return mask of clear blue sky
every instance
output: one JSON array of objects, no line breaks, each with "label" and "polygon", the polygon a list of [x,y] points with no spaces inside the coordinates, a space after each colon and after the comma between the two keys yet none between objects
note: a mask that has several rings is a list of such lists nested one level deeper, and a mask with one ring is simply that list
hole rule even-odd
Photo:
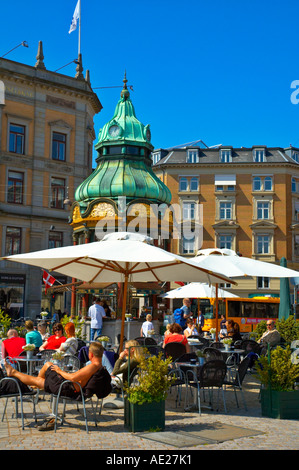
[{"label": "clear blue sky", "polygon": [[[299,146],[299,105],[291,104],[291,83],[299,78],[299,36],[298,32],[299,2],[295,0],[229,0],[225,1],[180,0],[82,0],[82,34],[81,39],[84,71],[90,69],[92,87],[121,86],[125,68],[129,83],[135,88],[131,95],[138,119],[151,126],[153,146],[165,148],[199,139],[210,145],[220,144],[238,146],[266,145],[271,146]],[[2,2],[0,21],[1,36],[0,56],[25,39],[29,44],[29,48],[19,47],[6,58],[34,66],[39,39],[43,41],[46,68],[54,71],[77,57],[78,45],[78,30],[68,34],[70,24],[77,0],[26,1],[16,0],[12,2]],[[96,133],[112,117],[121,89],[96,90],[104,108],[94,121]],[[74,77],[76,66],[72,64],[60,71]]]}]

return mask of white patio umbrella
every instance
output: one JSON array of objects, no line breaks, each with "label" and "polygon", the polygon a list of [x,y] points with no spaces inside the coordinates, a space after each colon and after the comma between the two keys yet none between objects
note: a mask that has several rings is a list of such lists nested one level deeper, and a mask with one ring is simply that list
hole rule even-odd
[{"label": "white patio umbrella", "polygon": [[[200,299],[215,298],[216,296],[216,287],[205,283],[192,282],[183,286],[169,291],[161,297],[169,299],[184,298],[196,298]],[[225,290],[218,288],[218,298],[230,298],[234,297],[234,298],[238,297],[238,296]]]},{"label": "white patio umbrella", "polygon": [[116,232],[105,236],[101,241],[86,244],[56,248],[17,255],[3,257],[4,260],[36,266],[91,283],[110,282],[124,282],[124,296],[122,310],[122,323],[120,345],[122,349],[123,342],[127,287],[128,283],[153,281],[157,282],[172,281],[198,281],[210,283],[229,282],[236,283],[224,275],[216,274],[208,269],[200,267],[184,258],[159,248],[151,244],[152,239],[141,234],[124,232]]},{"label": "white patio umbrella", "polygon": [[[212,270],[232,278],[248,276],[257,277],[282,278],[292,278],[298,276],[299,272],[290,269],[282,266],[237,255],[235,251],[227,249],[212,248],[208,249],[199,250],[196,257],[189,259],[201,267]],[[218,301],[216,296],[216,335],[218,332]],[[216,283],[216,288],[218,287]]]},{"label": "white patio umbrella", "polygon": [[191,261],[196,263],[198,266],[218,272],[229,277],[238,277],[251,276],[277,278],[290,278],[299,276],[299,272],[273,263],[252,259],[247,257],[239,256],[232,250],[215,248],[211,249],[199,250],[196,256],[190,259]]}]

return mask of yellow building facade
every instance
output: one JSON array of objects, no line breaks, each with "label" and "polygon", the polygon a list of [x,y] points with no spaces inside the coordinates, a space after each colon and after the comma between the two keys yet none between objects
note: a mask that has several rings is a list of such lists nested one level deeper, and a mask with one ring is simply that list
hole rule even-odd
[{"label": "yellow building facade", "polygon": [[[102,108],[100,101],[91,88],[88,71],[85,78],[82,73],[82,64],[79,63],[75,78],[46,70],[43,58],[42,44],[39,43],[37,61],[33,67],[5,59],[0,59],[0,78],[1,88],[4,92],[0,106],[0,244],[2,256],[39,250],[72,244],[72,230],[68,222],[69,212],[76,188],[92,171],[92,147],[95,136],[93,118]],[[48,307],[69,311],[68,298],[55,296],[58,303],[50,306],[48,298],[41,298],[42,285],[42,273],[40,269],[3,261],[0,264],[0,307],[15,317],[23,314],[27,317],[35,318],[42,308]],[[67,281],[62,277],[61,282]]]}]

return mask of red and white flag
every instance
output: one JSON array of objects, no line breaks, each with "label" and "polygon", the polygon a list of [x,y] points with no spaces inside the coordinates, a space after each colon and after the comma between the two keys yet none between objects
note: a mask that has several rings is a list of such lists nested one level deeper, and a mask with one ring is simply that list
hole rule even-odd
[{"label": "red and white flag", "polygon": [[186,284],[183,282],[179,281],[175,281],[175,283],[181,285],[179,286],[183,286]]},{"label": "red and white flag", "polygon": [[45,284],[45,293],[47,293],[47,289],[53,285],[55,283],[56,279],[44,270],[43,273],[43,281]]}]

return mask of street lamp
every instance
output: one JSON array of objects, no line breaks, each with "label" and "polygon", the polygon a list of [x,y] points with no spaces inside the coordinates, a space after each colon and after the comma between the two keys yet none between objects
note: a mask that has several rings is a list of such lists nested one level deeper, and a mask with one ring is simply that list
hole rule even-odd
[{"label": "street lamp", "polygon": [[29,46],[27,42],[28,41],[22,41],[22,42],[13,48],[3,55],[0,57],[2,58],[4,57],[17,48],[21,46],[28,48]]}]

